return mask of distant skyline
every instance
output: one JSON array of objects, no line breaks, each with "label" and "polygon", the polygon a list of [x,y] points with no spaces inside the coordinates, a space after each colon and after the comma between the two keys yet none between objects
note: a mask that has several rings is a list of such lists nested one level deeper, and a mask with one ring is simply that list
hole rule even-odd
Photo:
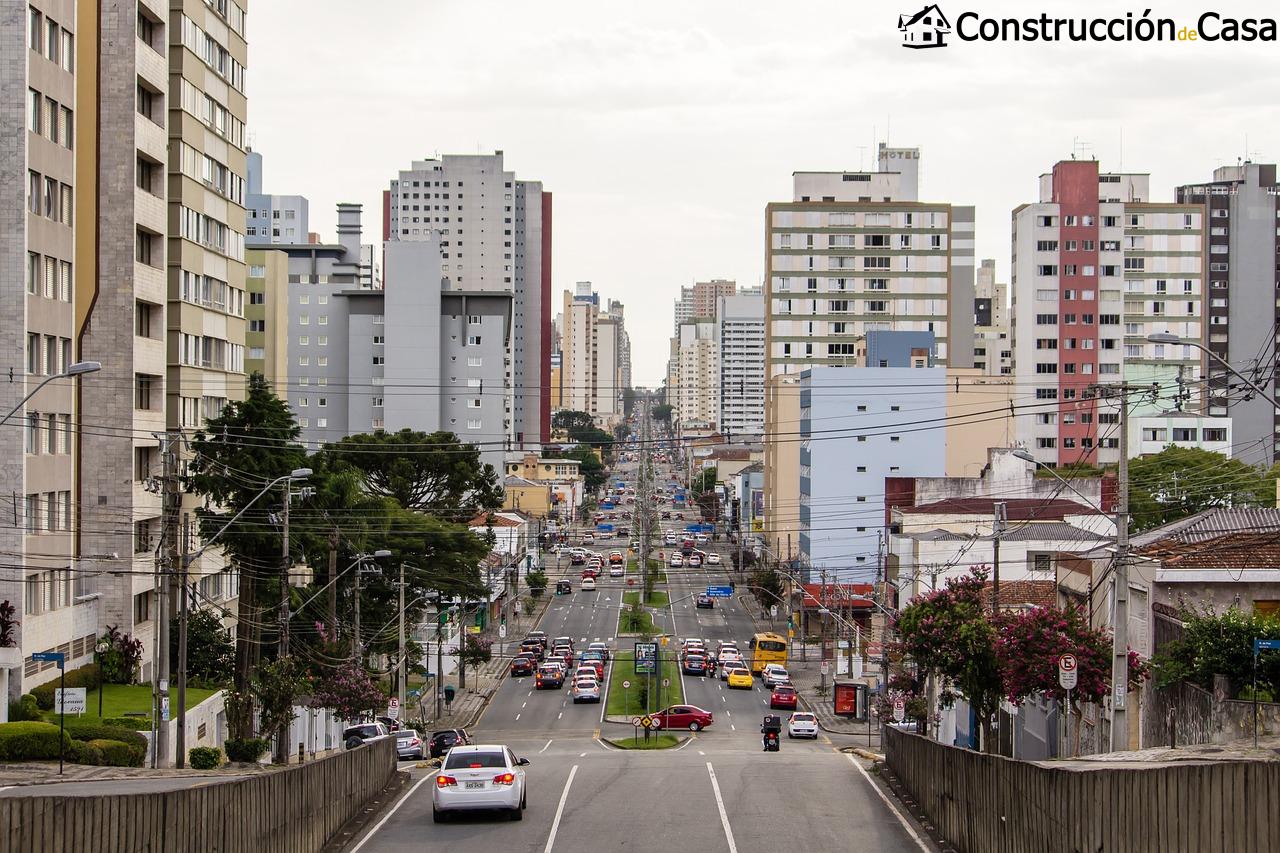
[{"label": "distant skyline", "polygon": [[[636,384],[653,387],[663,380],[674,299],[693,281],[727,277],[746,287],[762,283],[765,204],[790,199],[792,171],[873,169],[876,141],[921,149],[921,199],[977,206],[977,258],[995,257],[999,281],[1009,280],[1010,211],[1037,198],[1037,177],[1062,158],[1094,156],[1104,170],[1150,172],[1153,201],[1172,201],[1174,185],[1208,179],[1214,167],[1248,156],[1267,163],[1280,159],[1275,44],[957,44],[938,50],[902,50],[897,14],[918,12],[918,6],[876,7],[812,0],[784,8],[723,2],[623,6],[567,0],[552,5],[381,1],[360,16],[338,0],[272,0],[249,9],[249,133],[264,158],[264,192],[305,194],[311,201],[311,228],[333,241],[337,201],[363,203],[367,242],[381,236],[381,193],[410,161],[440,154],[504,151],[506,163],[522,179],[541,180],[554,197],[553,293],[590,279],[602,297],[626,304]],[[1124,14],[1109,3],[1079,2],[1033,10],[1075,16]],[[978,11],[989,18],[1031,13],[1025,3],[991,2]],[[1174,1],[1155,14],[1194,22],[1202,6]],[[1224,11],[1239,17],[1268,15],[1272,8],[1249,2]]]}]

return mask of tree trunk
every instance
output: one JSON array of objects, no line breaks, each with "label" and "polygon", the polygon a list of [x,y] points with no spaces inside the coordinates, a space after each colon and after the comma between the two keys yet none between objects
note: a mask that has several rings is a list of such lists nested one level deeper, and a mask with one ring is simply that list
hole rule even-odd
[{"label": "tree trunk", "polygon": [[251,574],[241,567],[237,614],[234,686],[237,692],[247,694],[251,673],[257,662],[257,653],[258,645],[255,640],[253,625],[257,624],[258,618],[253,612],[252,606],[255,588]]}]

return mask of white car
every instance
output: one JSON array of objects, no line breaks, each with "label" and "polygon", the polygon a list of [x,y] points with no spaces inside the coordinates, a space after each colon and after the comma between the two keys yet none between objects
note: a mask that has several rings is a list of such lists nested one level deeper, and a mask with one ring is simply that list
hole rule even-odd
[{"label": "white car", "polygon": [[789,738],[806,737],[816,739],[818,735],[818,729],[815,714],[807,712],[795,712],[789,716],[787,727]]},{"label": "white car", "polygon": [[682,555],[677,552],[672,554],[669,561],[669,567],[674,568],[684,568],[684,559]]},{"label": "white car", "polygon": [[589,677],[578,677],[575,681],[570,693],[574,703],[587,702],[601,702],[601,692],[599,683],[596,679],[594,669]]},{"label": "white car", "polygon": [[771,688],[782,683],[790,683],[790,678],[786,669],[778,664],[766,664],[761,673],[761,677],[765,685]]},{"label": "white car", "polygon": [[708,537],[704,534],[695,534],[695,542],[700,545],[705,544],[709,541]]},{"label": "white car", "polygon": [[588,576],[581,579],[580,584],[579,591],[596,591],[596,582],[594,578]]},{"label": "white car", "polygon": [[721,557],[718,553],[712,552],[707,555],[706,562],[710,565],[720,565],[722,561]]},{"label": "white car", "polygon": [[609,573],[610,577],[622,577],[625,573],[625,569],[623,565],[614,564],[610,566]]},{"label": "white car", "polygon": [[433,822],[444,822],[451,811],[504,810],[512,820],[522,820],[526,801],[525,791],[526,777],[524,768],[529,764],[528,759],[515,757],[510,748],[504,745],[467,745],[450,748],[436,776],[433,791]]}]

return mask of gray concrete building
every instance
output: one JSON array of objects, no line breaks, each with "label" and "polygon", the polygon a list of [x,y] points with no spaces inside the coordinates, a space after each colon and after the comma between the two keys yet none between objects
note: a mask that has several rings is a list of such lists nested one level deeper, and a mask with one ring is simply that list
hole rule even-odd
[{"label": "gray concrete building", "polygon": [[[1205,205],[1207,218],[1207,286],[1204,311],[1205,347],[1275,394],[1280,392],[1280,378],[1275,369],[1278,350],[1275,331],[1280,315],[1275,296],[1280,283],[1280,241],[1277,237],[1278,199],[1280,194],[1275,165],[1247,162],[1216,168],[1211,181],[1177,187],[1176,196],[1178,203]],[[1250,463],[1269,465],[1280,458],[1276,435],[1280,427],[1280,416],[1265,399],[1239,391],[1237,380],[1212,360],[1206,362],[1209,392],[1207,415],[1231,417],[1236,457]]]},{"label": "gray concrete building", "polygon": [[[552,195],[544,191],[541,182],[517,180],[514,173],[505,169],[502,150],[489,155],[446,155],[441,158],[415,161],[392,181],[387,196],[384,236],[388,243],[438,240],[445,290],[512,294],[512,323],[503,389],[506,396],[503,420],[506,440],[514,447],[546,440],[550,433],[551,280]],[[386,259],[386,279],[390,281],[390,259]]]},{"label": "gray concrete building", "polygon": [[261,153],[250,150],[247,155],[248,184],[246,198],[247,238],[250,242],[299,243],[309,242],[309,199],[300,195],[276,195],[263,193],[263,158]]}]

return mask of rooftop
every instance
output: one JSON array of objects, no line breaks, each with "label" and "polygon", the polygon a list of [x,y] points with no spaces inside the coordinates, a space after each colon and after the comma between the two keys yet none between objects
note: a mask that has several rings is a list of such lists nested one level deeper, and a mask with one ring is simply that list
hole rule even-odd
[{"label": "rooftop", "polygon": [[1104,514],[1097,508],[1061,498],[1041,499],[1031,498],[964,497],[952,498],[923,505],[897,508],[903,514],[932,514],[993,515],[996,503],[1004,502],[1008,521],[1062,520],[1067,516]]}]

